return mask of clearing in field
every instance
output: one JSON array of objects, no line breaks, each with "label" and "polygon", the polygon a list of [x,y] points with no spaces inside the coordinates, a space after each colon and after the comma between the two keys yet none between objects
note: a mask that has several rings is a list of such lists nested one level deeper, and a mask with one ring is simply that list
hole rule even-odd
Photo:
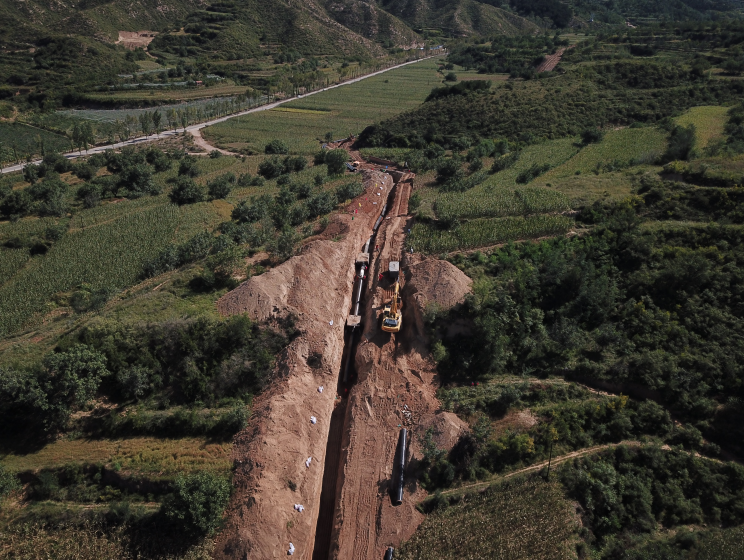
[{"label": "clearing in field", "polygon": [[433,88],[440,85],[436,61],[426,60],[348,85],[323,92],[284,105],[281,110],[263,111],[230,120],[204,129],[201,133],[211,144],[226,150],[262,153],[265,145],[273,139],[279,139],[287,143],[292,153],[311,154],[318,150],[318,141],[331,131],[336,139],[359,133],[367,126],[418,106],[427,96]]},{"label": "clearing in field", "polygon": [[430,514],[411,539],[396,552],[396,556],[404,560],[444,559],[473,560],[489,559],[508,560],[556,560],[574,558],[573,539],[579,527],[569,502],[564,496],[561,486],[557,482],[547,483],[541,479],[533,478],[510,481],[493,487],[482,493],[465,495],[460,503]]}]

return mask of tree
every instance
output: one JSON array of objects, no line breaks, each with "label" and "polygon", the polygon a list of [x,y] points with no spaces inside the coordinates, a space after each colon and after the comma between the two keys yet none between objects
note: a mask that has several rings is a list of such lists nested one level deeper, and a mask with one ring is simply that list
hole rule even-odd
[{"label": "tree", "polygon": [[585,130],[581,133],[582,143],[586,145],[593,143],[599,143],[603,138],[604,134],[602,130],[597,128],[590,128]]},{"label": "tree", "polygon": [[166,110],[166,118],[168,123],[169,129],[173,129],[175,124],[177,124],[177,115],[175,110],[171,108],[170,108]]},{"label": "tree", "polygon": [[139,115],[139,121],[142,132],[147,138],[150,134],[152,129],[152,122],[151,113],[145,111]]},{"label": "tree", "polygon": [[73,410],[86,405],[95,395],[103,378],[109,375],[106,365],[106,359],[104,355],[96,351],[92,351],[86,345],[76,345],[66,352],[49,354],[44,361],[44,370],[41,376],[42,381],[41,385],[47,397],[46,409],[48,413],[47,424],[48,428],[60,428],[64,426]]},{"label": "tree", "polygon": [[[211,199],[224,199],[230,194],[232,187],[229,174],[225,174],[209,182],[207,186],[209,195]],[[234,175],[232,177],[234,180]]]},{"label": "tree", "polygon": [[32,203],[30,195],[24,190],[15,190],[5,197],[0,204],[0,212],[5,216],[11,217],[24,215],[29,212]]},{"label": "tree", "polygon": [[328,175],[338,175],[343,174],[346,168],[345,164],[350,159],[348,154],[344,149],[329,150],[325,155],[325,162],[328,168]]},{"label": "tree", "polygon": [[273,140],[265,146],[265,154],[289,154],[289,148],[286,143],[280,140]]},{"label": "tree", "polygon": [[157,111],[153,111],[152,116],[151,116],[155,131],[156,135],[158,135],[158,137],[161,130],[162,113],[161,112],[156,110]]},{"label": "tree", "polygon": [[694,123],[685,127],[679,126],[675,126],[670,135],[668,148],[663,157],[663,161],[667,162],[675,160],[688,160],[693,154],[696,141],[696,131]]},{"label": "tree", "polygon": [[219,527],[224,510],[228,503],[231,491],[229,482],[220,476],[207,472],[201,472],[189,476],[179,475],[174,482],[174,492],[164,502],[162,507],[166,517],[173,521],[183,525],[184,529],[202,534],[211,535]]},{"label": "tree", "polygon": [[451,72],[449,72],[445,77],[445,81],[451,82],[455,82],[457,81],[457,77],[455,73]]},{"label": "tree", "polygon": [[205,199],[205,194],[203,189],[194,182],[192,178],[181,176],[178,180],[176,185],[169,195],[172,202],[179,205],[191,204],[200,202]]}]

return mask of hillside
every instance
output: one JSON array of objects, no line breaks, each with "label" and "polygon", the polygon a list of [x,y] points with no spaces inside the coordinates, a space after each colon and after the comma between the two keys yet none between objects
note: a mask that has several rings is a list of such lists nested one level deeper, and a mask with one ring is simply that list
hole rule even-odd
[{"label": "hillside", "polygon": [[522,33],[534,33],[540,30],[537,25],[513,13],[487,3],[474,0],[458,0],[447,2],[432,0],[381,0],[380,3],[383,8],[406,22],[417,30],[435,30],[454,35],[470,35],[474,33],[486,35],[495,34],[516,35]]}]

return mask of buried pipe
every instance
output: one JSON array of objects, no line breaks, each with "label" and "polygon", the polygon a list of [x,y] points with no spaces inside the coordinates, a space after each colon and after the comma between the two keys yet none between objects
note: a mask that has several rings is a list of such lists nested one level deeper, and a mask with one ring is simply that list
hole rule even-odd
[{"label": "buried pipe", "polygon": [[394,505],[398,505],[402,503],[406,454],[407,436],[407,432],[406,428],[402,428],[400,432],[394,461],[393,478],[394,483],[392,500]]}]

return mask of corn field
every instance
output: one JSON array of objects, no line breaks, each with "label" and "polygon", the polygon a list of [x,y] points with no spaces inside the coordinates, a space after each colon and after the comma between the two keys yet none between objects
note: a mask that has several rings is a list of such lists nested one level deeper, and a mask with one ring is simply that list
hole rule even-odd
[{"label": "corn field", "polygon": [[49,309],[47,301],[56,293],[68,290],[82,283],[89,283],[95,288],[118,289],[135,283],[141,271],[143,262],[157,254],[171,239],[179,223],[179,213],[177,207],[168,205],[125,216],[116,220],[69,233],[53,246],[43,258],[36,258],[0,288],[0,336],[5,336],[23,326],[33,314]]},{"label": "corn field", "polygon": [[487,217],[519,216],[539,213],[558,212],[570,210],[570,202],[566,196],[556,191],[540,187],[526,187],[514,189],[500,189],[489,191],[469,192],[463,195],[458,193],[446,194],[439,197],[434,206],[434,210],[439,220],[448,223],[453,223],[459,220]]},{"label": "corn field", "polygon": [[434,225],[426,223],[417,223],[408,237],[408,248],[418,252],[434,254],[445,252],[483,247],[520,239],[527,239],[564,233],[570,229],[574,221],[569,217],[557,215],[536,215],[525,217],[513,217],[478,219],[463,223],[449,230],[439,229]]},{"label": "corn field", "polygon": [[547,483],[539,479],[517,480],[491,487],[486,493],[467,494],[457,503],[429,514],[410,540],[397,549],[394,556],[403,560],[455,559],[462,560],[562,560],[576,557],[574,539],[579,527],[569,501],[564,498],[561,486],[557,482]]}]

